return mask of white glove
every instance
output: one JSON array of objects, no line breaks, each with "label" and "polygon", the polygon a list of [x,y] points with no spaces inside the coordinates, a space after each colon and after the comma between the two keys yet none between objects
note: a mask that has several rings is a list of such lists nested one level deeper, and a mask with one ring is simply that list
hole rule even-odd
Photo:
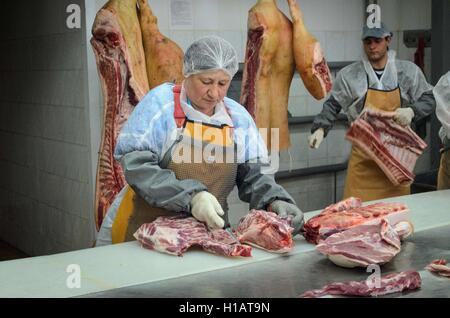
[{"label": "white glove", "polygon": [[216,229],[223,228],[224,224],[224,220],[220,216],[224,216],[224,212],[220,204],[217,200],[215,196],[205,190],[194,195],[191,201],[191,213],[194,218],[202,222],[205,222],[210,229]]},{"label": "white glove", "polygon": [[403,126],[407,126],[410,125],[412,120],[414,116],[414,112],[412,108],[408,107],[404,108],[399,108],[395,111],[394,120],[398,123]]},{"label": "white glove", "polygon": [[320,128],[318,129],[308,137],[309,146],[316,149],[319,147],[322,142],[324,138],[324,132],[323,128]]}]

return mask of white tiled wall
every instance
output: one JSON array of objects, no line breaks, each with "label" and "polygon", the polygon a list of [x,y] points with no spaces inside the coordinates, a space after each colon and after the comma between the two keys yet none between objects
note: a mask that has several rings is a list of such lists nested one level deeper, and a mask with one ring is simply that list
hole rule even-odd
[{"label": "white tiled wall", "polygon": [[71,30],[66,27],[66,7],[70,4],[79,4],[82,8],[84,1],[70,0],[58,1],[42,0],[5,4],[8,15],[2,15],[0,62],[0,149],[0,239],[5,240],[30,255],[39,255],[71,250],[91,246],[95,234],[92,227],[92,179],[90,142],[87,106],[86,75],[86,50],[84,28]]}]

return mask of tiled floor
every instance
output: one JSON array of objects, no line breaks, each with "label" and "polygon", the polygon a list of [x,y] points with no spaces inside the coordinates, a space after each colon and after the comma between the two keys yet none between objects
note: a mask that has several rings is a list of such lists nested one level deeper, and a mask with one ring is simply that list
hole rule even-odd
[{"label": "tiled floor", "polygon": [[19,250],[13,247],[7,243],[0,240],[0,261],[12,260],[17,259],[28,257],[26,254]]}]

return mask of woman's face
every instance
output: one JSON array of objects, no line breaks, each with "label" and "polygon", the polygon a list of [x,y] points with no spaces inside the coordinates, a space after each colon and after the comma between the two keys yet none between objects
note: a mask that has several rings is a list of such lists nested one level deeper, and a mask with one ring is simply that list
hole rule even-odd
[{"label": "woman's face", "polygon": [[223,100],[226,95],[231,82],[230,76],[222,70],[215,71],[204,72],[189,76],[184,83],[187,97],[189,98],[194,108],[210,117],[214,114],[214,109],[217,103]]}]

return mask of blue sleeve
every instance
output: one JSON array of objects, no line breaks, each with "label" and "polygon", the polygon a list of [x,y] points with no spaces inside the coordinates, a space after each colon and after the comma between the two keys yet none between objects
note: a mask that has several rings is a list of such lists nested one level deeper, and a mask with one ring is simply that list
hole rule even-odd
[{"label": "blue sleeve", "polygon": [[120,160],[123,155],[135,151],[150,151],[161,157],[164,144],[167,138],[167,134],[171,132],[175,127],[175,123],[173,119],[173,94],[168,87],[159,87],[151,91],[139,102],[123,127],[118,137],[114,155],[116,160]]}]

